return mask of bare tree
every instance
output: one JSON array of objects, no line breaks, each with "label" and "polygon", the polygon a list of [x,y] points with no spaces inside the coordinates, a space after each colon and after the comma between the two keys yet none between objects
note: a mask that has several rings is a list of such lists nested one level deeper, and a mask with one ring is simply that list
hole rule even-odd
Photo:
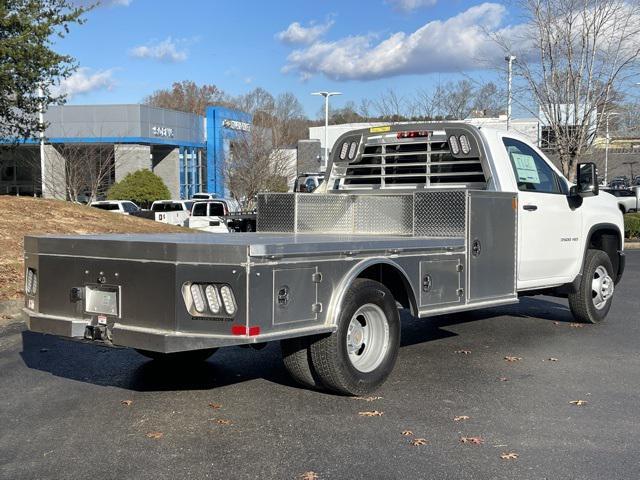
[{"label": "bare tree", "polygon": [[386,121],[397,122],[407,119],[404,115],[405,107],[406,103],[404,97],[400,96],[396,91],[391,88],[389,88],[384,92],[375,100],[373,102],[374,107],[380,117]]},{"label": "bare tree", "polygon": [[227,180],[227,185],[232,196],[246,208],[251,208],[258,193],[265,191],[286,191],[295,166],[282,149],[272,149],[272,133],[269,129],[253,125],[249,132],[245,132],[232,142],[230,158],[227,159],[225,166],[225,176]]},{"label": "bare tree", "polygon": [[496,38],[507,54],[515,54],[514,74],[524,81],[539,111],[531,111],[537,116],[539,112],[546,122],[564,174],[570,178],[574,176],[578,157],[590,147],[610,102],[612,90],[637,72],[640,52],[640,7],[637,1],[611,0],[521,0],[520,7],[527,19],[521,35],[510,39]]},{"label": "bare tree", "polygon": [[213,105],[225,105],[229,103],[226,95],[214,85],[205,84],[200,86],[192,81],[185,80],[180,82],[175,82],[170,89],[161,89],[156,91],[144,99],[143,103],[148,105],[203,115],[207,107]]},{"label": "bare tree", "polygon": [[473,109],[482,113],[487,116],[497,116],[500,112],[504,110],[504,101],[505,95],[503,91],[497,87],[495,83],[489,82],[481,85],[475,90],[473,101]]},{"label": "bare tree", "polygon": [[439,103],[441,112],[444,117],[448,119],[456,119],[461,120],[467,118],[473,108],[475,96],[475,90],[471,81],[466,79],[456,82],[449,82],[443,86],[437,95],[440,99]]}]

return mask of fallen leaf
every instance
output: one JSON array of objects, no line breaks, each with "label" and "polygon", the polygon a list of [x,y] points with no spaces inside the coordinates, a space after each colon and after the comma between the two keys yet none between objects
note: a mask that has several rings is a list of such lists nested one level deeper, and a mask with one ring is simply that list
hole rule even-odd
[{"label": "fallen leaf", "polygon": [[320,478],[319,477],[317,473],[312,471],[307,471],[309,472],[305,472],[299,476],[299,479],[302,480],[317,480]]},{"label": "fallen leaf", "polygon": [[519,456],[519,454],[514,452],[503,452],[500,456],[501,459],[506,460],[514,460],[518,458]]},{"label": "fallen leaf", "polygon": [[149,438],[156,439],[160,439],[162,438],[164,434],[161,432],[149,432],[145,435]]},{"label": "fallen leaf", "polygon": [[588,402],[584,400],[574,400],[569,402],[569,404],[575,405],[578,406],[582,406],[587,404]]},{"label": "fallen leaf", "polygon": [[460,437],[460,442],[465,444],[469,443],[470,444],[479,445],[484,443],[484,439],[480,437]]},{"label": "fallen leaf", "polygon": [[522,357],[509,356],[505,356],[504,359],[505,360],[508,362],[517,362],[522,360]]},{"label": "fallen leaf", "polygon": [[368,411],[358,412],[358,415],[366,417],[376,417],[383,416],[384,414],[384,412],[383,412],[375,410],[373,411]]},{"label": "fallen leaf", "polygon": [[133,402],[132,400],[123,400],[119,403],[121,403],[121,405],[126,407],[130,406]]},{"label": "fallen leaf", "polygon": [[404,436],[413,436],[413,432],[410,430],[405,430],[404,432],[403,430],[401,434]]},{"label": "fallen leaf", "polygon": [[217,424],[224,425],[232,425],[232,421],[231,420],[223,419],[217,419],[216,422]]},{"label": "fallen leaf", "polygon": [[214,403],[210,403],[207,405],[213,409],[217,409],[216,410],[221,408],[223,406],[220,404]]},{"label": "fallen leaf", "polygon": [[455,353],[457,354],[461,354],[466,355],[471,354],[471,351],[469,350],[456,350]]},{"label": "fallen leaf", "polygon": [[429,442],[425,439],[423,438],[415,438],[410,442],[412,446],[421,446],[429,444],[427,443]]},{"label": "fallen leaf", "polygon": [[369,402],[370,402],[382,399],[384,397],[378,396],[369,396],[367,397],[353,397],[353,399],[358,400]]},{"label": "fallen leaf", "polygon": [[454,421],[459,422],[457,421],[462,421],[470,419],[470,417],[465,415],[460,415],[462,416],[458,416],[454,417]]},{"label": "fallen leaf", "polygon": [[577,328],[582,328],[586,325],[579,323],[572,323],[568,325],[570,326],[568,327]]}]

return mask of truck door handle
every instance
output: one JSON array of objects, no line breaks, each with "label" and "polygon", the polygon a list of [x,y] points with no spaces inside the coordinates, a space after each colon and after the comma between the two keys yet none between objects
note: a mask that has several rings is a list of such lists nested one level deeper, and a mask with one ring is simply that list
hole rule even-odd
[{"label": "truck door handle", "polygon": [[533,211],[537,210],[538,207],[535,205],[525,205],[524,204],[523,209],[529,211]]}]

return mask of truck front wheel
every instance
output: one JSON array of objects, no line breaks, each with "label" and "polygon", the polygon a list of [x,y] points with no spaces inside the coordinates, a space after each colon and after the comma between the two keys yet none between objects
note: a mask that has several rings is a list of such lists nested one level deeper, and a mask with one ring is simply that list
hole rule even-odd
[{"label": "truck front wheel", "polygon": [[312,366],[322,384],[327,388],[336,392],[349,395],[364,395],[374,390],[384,382],[394,367],[398,353],[400,341],[400,320],[396,303],[390,291],[383,284],[367,279],[356,279],[346,293],[341,306],[336,332],[328,336],[320,337],[310,346]]},{"label": "truck front wheel", "polygon": [[578,289],[576,293],[569,294],[569,306],[575,319],[585,323],[597,323],[604,320],[610,309],[614,292],[613,267],[608,255],[601,250],[589,249],[586,253],[582,278]]}]

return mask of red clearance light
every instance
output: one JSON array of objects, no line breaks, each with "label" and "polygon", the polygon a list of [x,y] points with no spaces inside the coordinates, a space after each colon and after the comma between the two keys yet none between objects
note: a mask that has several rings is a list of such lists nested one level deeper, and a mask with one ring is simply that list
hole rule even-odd
[{"label": "red clearance light", "polygon": [[261,330],[260,326],[252,326],[248,328],[244,325],[233,325],[231,328],[232,335],[244,335],[255,336],[259,335]]},{"label": "red clearance light", "polygon": [[256,336],[260,334],[260,326],[253,326],[249,328],[249,336]]},{"label": "red clearance light", "polygon": [[244,325],[234,325],[231,327],[231,331],[232,335],[246,335],[247,331],[247,327]]},{"label": "red clearance light", "polygon": [[397,133],[397,138],[399,139],[412,138],[421,138],[428,137],[430,136],[432,132],[428,131],[403,131]]}]

